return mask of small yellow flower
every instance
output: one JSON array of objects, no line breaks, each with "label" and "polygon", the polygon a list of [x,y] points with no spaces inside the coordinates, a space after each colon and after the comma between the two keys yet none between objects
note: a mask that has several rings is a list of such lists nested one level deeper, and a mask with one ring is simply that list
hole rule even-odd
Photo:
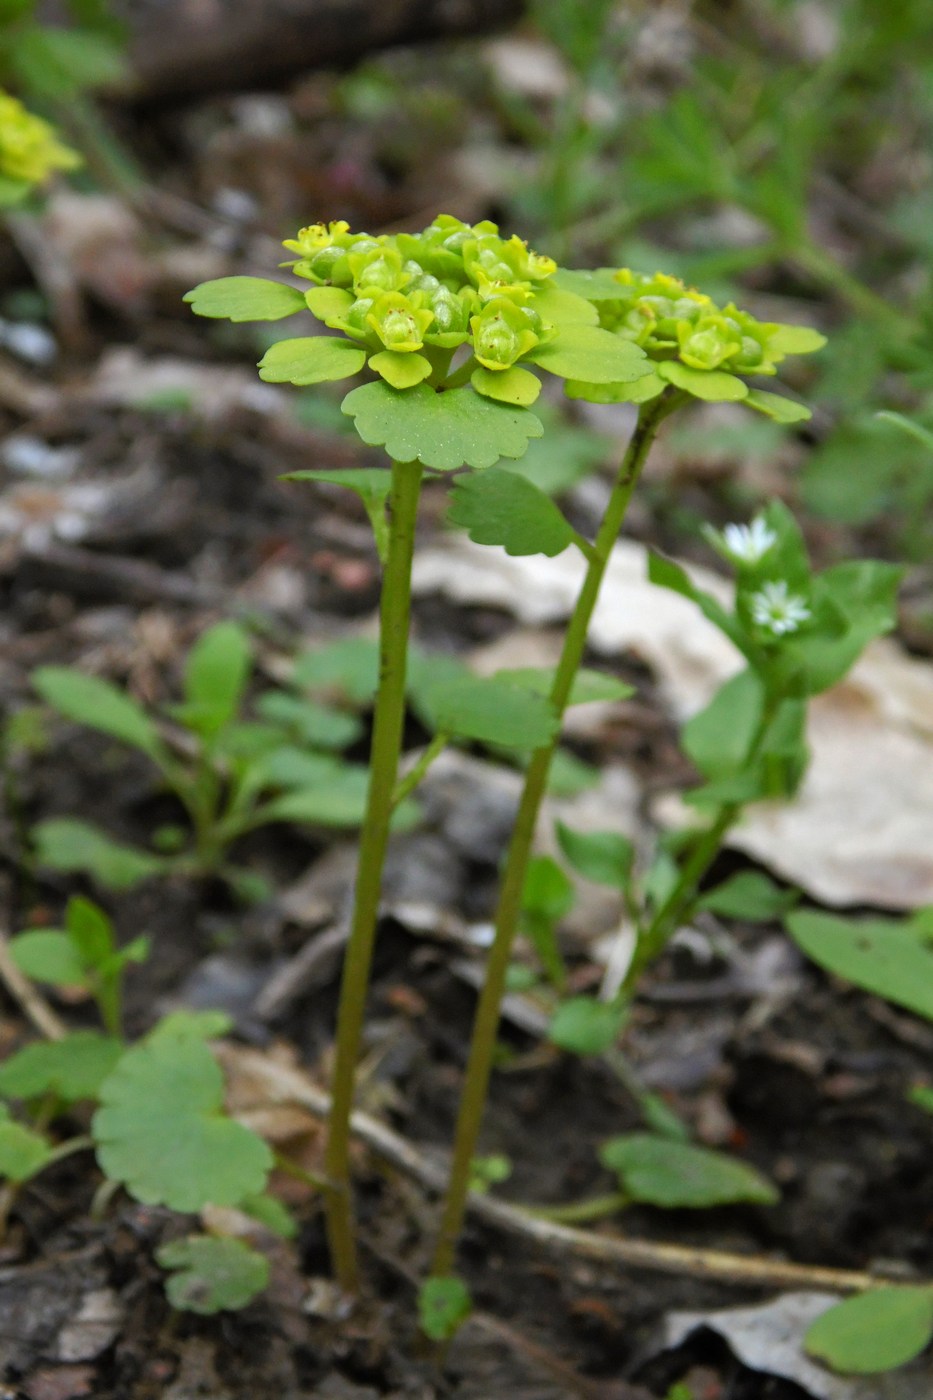
[{"label": "small yellow flower", "polygon": [[42,184],[54,171],[74,169],[82,163],[80,155],[60,141],[54,128],[46,121],[28,111],[21,102],[0,89],[0,176],[8,180],[33,185]]}]

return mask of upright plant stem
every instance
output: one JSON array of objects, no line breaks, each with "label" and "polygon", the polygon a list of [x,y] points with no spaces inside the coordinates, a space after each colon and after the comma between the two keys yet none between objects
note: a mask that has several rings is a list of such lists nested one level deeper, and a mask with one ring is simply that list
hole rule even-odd
[{"label": "upright plant stem", "polygon": [[[450,1177],[432,1271],[436,1277],[453,1272],[458,1237],[462,1228],[470,1179],[471,1162],[475,1153],[488,1088],[507,973],[521,909],[522,894],[538,816],[560,730],[551,742],[533,752],[505,865],[496,919],[495,934],[477,1009],[458,1119]],[[549,700],[560,718],[564,714],[584,652],[588,629],[610,554],[658,426],[678,401],[666,394],[641,406],[633,435],[623,458],[565,637]]]},{"label": "upright plant stem", "polygon": [[411,570],[422,467],[418,462],[393,463],[389,542],[380,602],[380,677],[374,717],[367,810],[362,831],[353,920],[343,971],[337,1023],[336,1052],[325,1166],[329,1187],[326,1203],[327,1233],[336,1280],[347,1293],[358,1289],[358,1273],[350,1176],[350,1118],[375,936],[385,856],[402,739],[411,590]]}]

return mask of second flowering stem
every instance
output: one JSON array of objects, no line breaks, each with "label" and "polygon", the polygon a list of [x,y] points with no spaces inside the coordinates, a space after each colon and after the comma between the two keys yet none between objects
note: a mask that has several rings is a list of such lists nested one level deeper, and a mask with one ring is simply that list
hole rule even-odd
[{"label": "second flowering stem", "polygon": [[[437,1277],[453,1272],[458,1238],[462,1228],[470,1185],[472,1160],[476,1150],[489,1084],[508,969],[521,911],[523,891],[539,813],[559,735],[535,751],[526,772],[525,783],[505,866],[495,924],[495,936],[477,1009],[458,1119],[451,1171],[432,1272]],[[641,406],[636,426],[622,462],[607,509],[588,558],[588,566],[565,637],[562,654],[554,676],[550,700],[557,717],[563,717],[584,654],[588,630],[609,559],[652,442],[662,420],[676,407],[680,397],[669,391]]]}]

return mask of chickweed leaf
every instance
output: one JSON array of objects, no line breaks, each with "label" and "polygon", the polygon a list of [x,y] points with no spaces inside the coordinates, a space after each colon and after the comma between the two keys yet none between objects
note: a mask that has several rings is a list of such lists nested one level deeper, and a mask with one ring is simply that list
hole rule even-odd
[{"label": "chickweed leaf", "polygon": [[357,373],[365,364],[367,352],[349,341],[335,337],[322,335],[278,341],[268,349],[259,364],[259,377],[266,382],[304,385],[344,379]]},{"label": "chickweed leaf", "polygon": [[182,298],[196,314],[211,318],[225,318],[233,322],[274,321],[306,309],[306,301],[302,292],[288,285],[266,279],[244,276],[232,276],[201,283]]},{"label": "chickweed leaf", "polygon": [[102,1082],[114,1069],[125,1048],[118,1039],[88,1030],[74,1032],[57,1041],[36,1042],[13,1054],[0,1067],[0,1093],[12,1098],[31,1099],[50,1094],[68,1103],[96,1098]]},{"label": "chickweed leaf", "polygon": [[625,1019],[625,1011],[617,1005],[586,996],[575,996],[562,1003],[553,1017],[548,1034],[552,1043],[571,1053],[583,1056],[602,1054],[614,1044],[618,1037]]},{"label": "chickweed leaf", "polygon": [[240,707],[249,677],[252,663],[251,650],[248,637],[242,628],[231,620],[212,626],[199,638],[188,654],[184,673],[185,721],[193,729],[207,736],[212,736],[234,719]]},{"label": "chickweed leaf", "polygon": [[366,445],[383,447],[394,461],[420,461],[427,467],[449,472],[465,465],[477,468],[490,468],[500,457],[519,458],[524,453],[529,439],[540,437],[544,431],[540,421],[529,409],[497,403],[464,387],[437,393],[423,383],[401,392],[378,380],[352,390],[343,401],[342,410],[354,419],[357,433]]},{"label": "chickweed leaf", "polygon": [[99,906],[80,896],[73,896],[68,902],[65,919],[68,934],[87,968],[97,968],[112,956],[117,946],[112,922]]},{"label": "chickweed leaf", "polygon": [[837,1371],[845,1373],[868,1374],[884,1371],[903,1365],[924,1350],[933,1336],[933,1288],[918,1286],[893,1286],[874,1289],[835,1305],[817,1319],[807,1331],[804,1341],[805,1350]]},{"label": "chickweed leaf", "polygon": [[586,879],[623,891],[629,883],[634,855],[632,844],[626,837],[612,831],[577,832],[558,820],[555,829],[562,852],[571,866]]},{"label": "chickweed leaf", "polygon": [[197,1211],[207,1204],[235,1205],[246,1195],[262,1191],[273,1160],[270,1150],[258,1136],[224,1114],[222,1073],[206,1044],[196,1037],[163,1033],[138,1044],[125,1053],[100,1090],[100,1105],[91,1125],[102,1170],[144,1204],[161,1204],[183,1212]]},{"label": "chickweed leaf", "polygon": [[755,1169],[724,1154],[659,1135],[637,1133],[621,1135],[603,1144],[599,1154],[602,1164],[618,1174],[621,1188],[633,1200],[668,1208],[705,1208],[736,1202],[774,1204],[780,1198],[777,1189]]},{"label": "chickweed leaf", "polygon": [[359,704],[366,704],[372,700],[377,688],[379,667],[379,648],[377,642],[368,638],[354,637],[335,642],[299,656],[296,661],[293,676],[293,684],[317,692],[333,692]]},{"label": "chickweed leaf", "polygon": [[787,930],[804,953],[827,971],[933,1021],[933,950],[923,945],[914,932],[898,921],[849,919],[810,910],[793,912],[786,920]]},{"label": "chickweed leaf", "polygon": [[115,891],[128,889],[146,879],[162,873],[167,863],[160,857],[115,841],[91,824],[72,818],[56,818],[39,823],[32,831],[39,866],[64,872],[90,874],[100,885]]},{"label": "chickweed leaf", "polygon": [[161,1246],[156,1252],[156,1260],[163,1268],[174,1271],[166,1283],[167,1298],[175,1308],[204,1315],[243,1308],[269,1284],[270,1266],[266,1257],[238,1239],[195,1235]]},{"label": "chickweed leaf", "polygon": [[[634,688],[612,676],[587,668],[581,668],[574,679],[568,704],[572,706],[581,704],[629,699],[635,693]],[[547,697],[552,689],[554,673],[550,668],[528,668],[504,669],[496,673],[497,678],[525,688],[538,695]]]},{"label": "chickweed leaf", "polygon": [[728,918],[742,919],[752,922],[764,922],[783,916],[799,900],[799,892],[780,887],[766,875],[757,871],[740,871],[703,895],[698,902],[698,907]]},{"label": "chickweed leaf", "polygon": [[26,930],[10,940],[10,954],[20,970],[33,980],[54,986],[84,986],[86,979],[86,966],[68,933],[52,929]]},{"label": "chickweed leaf", "polygon": [[44,700],[67,719],[99,731],[141,750],[159,764],[167,757],[154,722],[144,709],[122,691],[99,677],[84,674],[71,667],[48,666],[39,668],[32,673],[32,683]]},{"label": "chickweed leaf", "polygon": [[436,731],[507,747],[538,748],[550,742],[558,722],[552,707],[546,699],[496,677],[463,675],[431,684],[429,679],[418,688],[417,705]]},{"label": "chickweed leaf", "polygon": [[[342,749],[355,742],[362,734],[362,725],[356,716],[280,690],[273,690],[260,697],[256,705],[257,711],[264,719],[289,731],[303,744],[326,749]],[[322,757],[308,754],[308,757]]]},{"label": "chickweed leaf", "polygon": [[765,696],[763,684],[755,671],[748,668],[725,682],[706,707],[686,722],[681,732],[681,744],[686,754],[707,779],[720,779],[735,774],[742,769],[762,716]]},{"label": "chickweed leaf", "polygon": [[537,554],[553,557],[565,550],[574,541],[574,531],[553,501],[536,485],[516,473],[498,468],[490,468],[458,479],[454,484],[448,518],[449,522],[466,530],[470,539],[479,544],[502,546],[508,555],[521,556]]},{"label": "chickweed leaf", "polygon": [[427,1337],[435,1341],[447,1341],[453,1337],[472,1312],[472,1300],[464,1282],[455,1276],[429,1278],[421,1285],[418,1297],[418,1309],[421,1328]]},{"label": "chickweed leaf", "polygon": [[18,1183],[24,1182],[42,1170],[52,1156],[53,1149],[44,1137],[21,1124],[11,1120],[3,1114],[0,1118],[0,1177]]}]

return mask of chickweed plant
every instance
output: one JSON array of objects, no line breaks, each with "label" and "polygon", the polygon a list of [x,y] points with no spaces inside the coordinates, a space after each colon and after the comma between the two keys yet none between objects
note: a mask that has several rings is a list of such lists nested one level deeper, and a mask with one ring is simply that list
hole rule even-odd
[{"label": "chickweed plant", "polygon": [[[249,635],[235,622],[222,622],[207,630],[190,650],[183,674],[183,701],[167,709],[171,728],[117,686],[69,667],[47,666],[34,671],[31,681],[41,697],[62,716],[142,752],[155,767],[165,788],[177,798],[189,820],[189,826],[164,826],[154,833],[155,851],[119,843],[91,823],[70,816],[39,822],[33,833],[39,864],[59,870],[89,872],[104,887],[119,889],[159,874],[221,877],[246,899],[263,894],[262,882],[228,858],[229,847],[245,834],[272,823],[298,823],[321,827],[353,827],[363,816],[367,783],[366,768],[346,761],[339,752],[360,737],[362,725],[355,715],[312,699],[302,688],[265,690],[254,702],[255,719],[241,716],[253,665]],[[396,818],[410,820],[414,810],[410,803]]]},{"label": "chickweed plant", "polygon": [[[761,322],[732,304],[721,305],[670,276],[611,269],[589,272],[562,269],[486,222],[471,226],[441,215],[420,234],[354,235],[343,222],[306,228],[285,246],[297,256],[287,266],[311,288],[251,277],[231,277],[200,285],[186,297],[197,314],[239,321],[271,321],[308,312],[328,329],[278,341],[267,350],[258,369],[264,381],[306,385],[366,374],[341,405],[364,444],[385,449],[387,467],[293,473],[291,479],[340,482],[362,497],[384,568],[371,766],[351,934],[341,987],[326,1173],[328,1232],[337,1279],[348,1292],[359,1285],[349,1167],[349,1126],[390,819],[446,738],[464,737],[530,749],[521,801],[504,867],[492,947],[475,1020],[430,1291],[421,1298],[432,1336],[449,1336],[467,1306],[453,1269],[468,1193],[476,1179],[476,1148],[496,1045],[500,1009],[520,925],[535,933],[548,976],[562,993],[560,953],[547,922],[563,896],[533,862],[533,841],[566,707],[610,679],[581,671],[587,632],[607,564],[654,437],[665,419],[695,399],[739,403],[782,424],[807,419],[806,407],[760,385],[773,380],[784,357],[819,350],[824,338],[808,328]],[[697,588],[678,564],[653,556],[651,579],[692,599],[736,647],[745,667],[685,729],[684,744],[702,779],[688,798],[697,823],[661,843],[649,867],[638,871],[629,845],[615,834],[561,833],[568,864],[588,874],[611,867],[635,930],[608,999],[561,1004],[552,1031],[556,1042],[587,1052],[611,1050],[639,977],[703,897],[699,887],[745,803],[792,795],[805,768],[804,720],[807,700],[843,675],[870,638],[890,628],[898,571],[873,563],[845,564],[813,575],[799,531],[783,506],[771,505],[752,524],[732,526],[709,540],[735,572],[735,601],[731,611]],[[423,477],[463,470],[453,483],[450,520],[477,541],[520,554],[580,552],[585,573],[554,672],[509,671],[487,679],[453,673],[436,660],[432,723],[439,739],[405,778],[398,779],[409,655],[410,579],[418,502]],[[533,410],[543,372],[557,377],[574,399],[637,405],[636,421],[595,538],[583,538],[534,482],[495,466],[500,457],[518,458],[545,429]],[[774,1187],[749,1169],[681,1143],[683,1161],[669,1188],[673,1200],[698,1173],[706,1181],[704,1205],[725,1199],[774,1200]],[[630,1200],[657,1169],[658,1141],[607,1143],[604,1156]]]}]

